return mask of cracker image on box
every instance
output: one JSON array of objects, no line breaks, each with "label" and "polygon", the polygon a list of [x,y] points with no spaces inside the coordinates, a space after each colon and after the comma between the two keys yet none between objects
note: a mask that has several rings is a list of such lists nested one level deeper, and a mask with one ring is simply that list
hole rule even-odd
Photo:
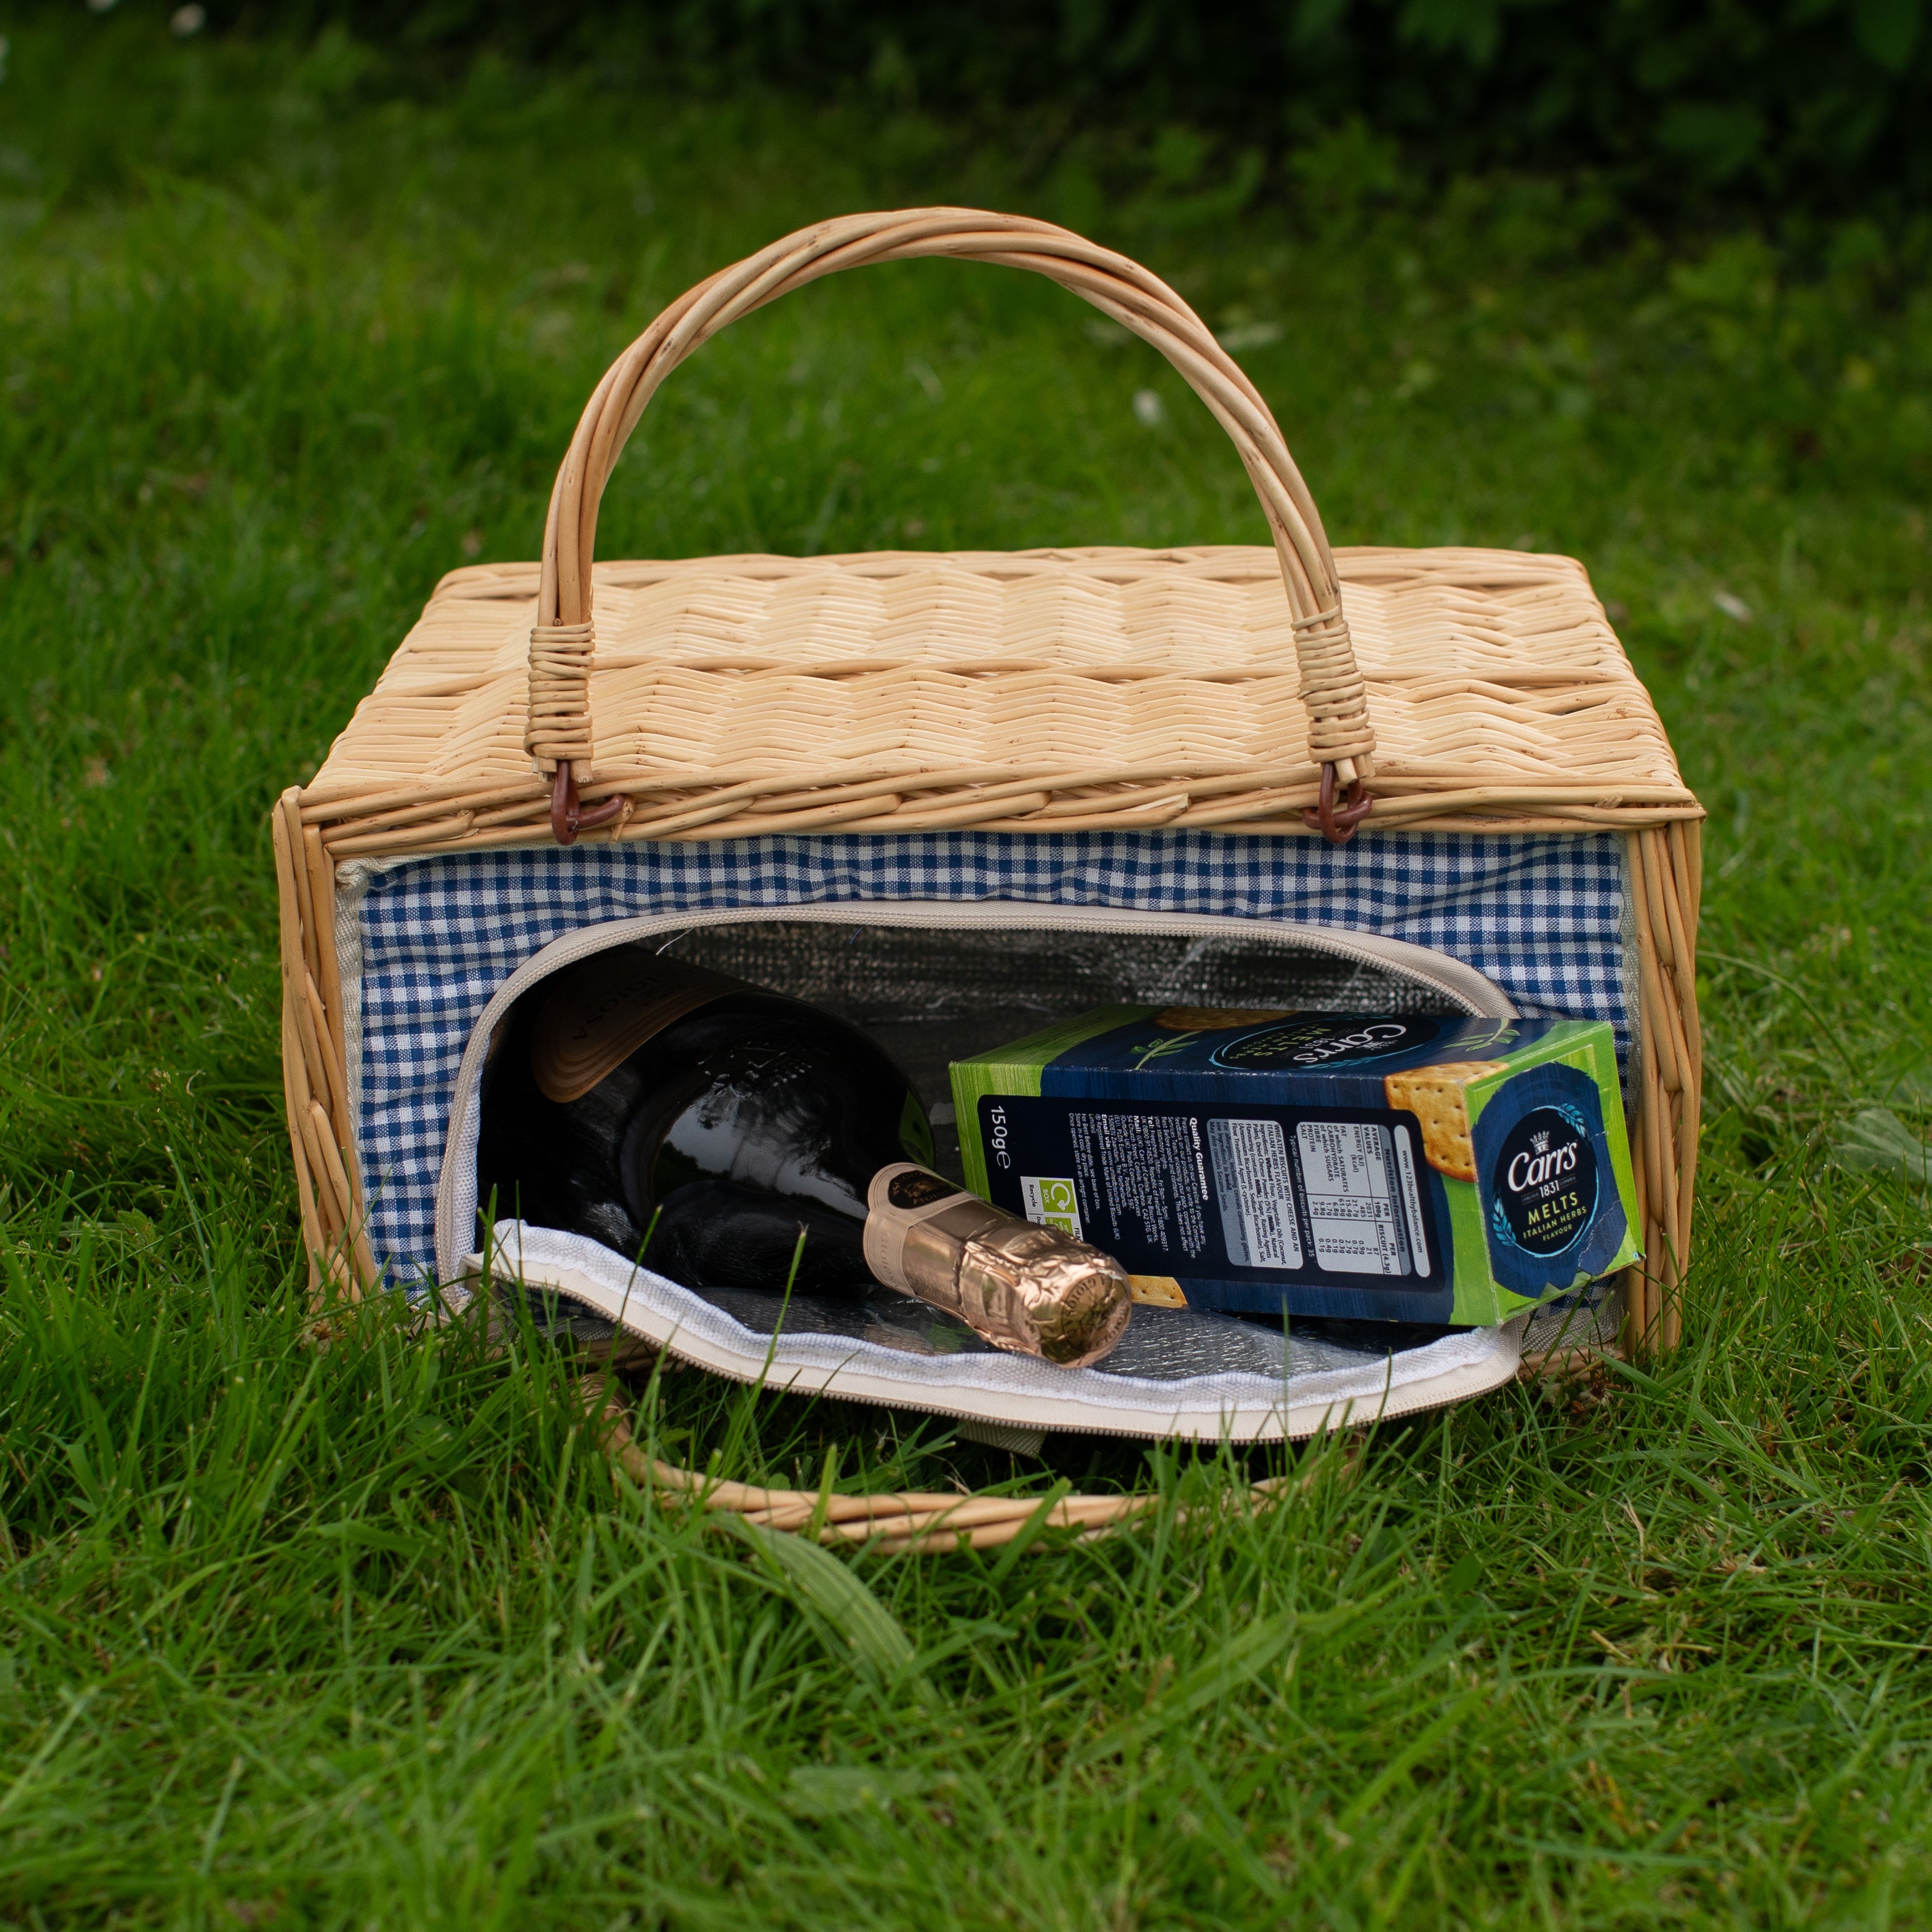
[{"label": "cracker image on box", "polygon": [[1172,1276],[1130,1275],[1128,1279],[1132,1301],[1141,1305],[1183,1308],[1187,1305],[1186,1296],[1178,1281]]},{"label": "cracker image on box", "polygon": [[1110,1006],[951,1066],[968,1184],[995,1204],[1065,1228],[1118,1258],[1141,1298],[1234,1312],[1489,1325],[1637,1261],[1634,1187],[1613,1034],[1599,1022]]},{"label": "cracker image on box", "polygon": [[1430,1166],[1450,1178],[1473,1184],[1478,1178],[1466,1091],[1470,1081],[1503,1070],[1503,1063],[1492,1060],[1444,1064],[1406,1073],[1391,1073],[1384,1076],[1384,1090],[1390,1108],[1412,1112],[1420,1122],[1425,1155]]},{"label": "cracker image on box", "polygon": [[1291,1016],[1288,1010],[1216,1008],[1177,1006],[1161,1010],[1155,1016],[1155,1024],[1163,1029],[1174,1031],[1226,1030],[1252,1026]]}]

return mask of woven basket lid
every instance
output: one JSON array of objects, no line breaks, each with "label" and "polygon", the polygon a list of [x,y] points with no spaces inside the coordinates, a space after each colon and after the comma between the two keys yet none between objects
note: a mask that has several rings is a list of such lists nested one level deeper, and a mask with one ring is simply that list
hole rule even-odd
[{"label": "woven basket lid", "polygon": [[[1347,837],[1366,807],[1374,827],[1574,830],[1702,816],[1679,776],[1662,725],[1577,562],[1562,556],[1466,549],[1334,550],[1265,401],[1189,307],[1139,266],[1048,224],[966,209],[846,217],[788,236],[680,297],[613,364],[586,406],[554,489],[540,564],[467,568],[447,576],[301,800],[337,857],[601,837],[718,839],[770,832],[978,829],[1039,832],[1166,826]],[[989,261],[1048,274],[1161,350],[1202,398],[1236,446],[1268,520],[1274,546],[730,558],[594,564],[596,512],[608,476],[653,392],[678,362],[739,316],[838,268],[930,255]]]}]

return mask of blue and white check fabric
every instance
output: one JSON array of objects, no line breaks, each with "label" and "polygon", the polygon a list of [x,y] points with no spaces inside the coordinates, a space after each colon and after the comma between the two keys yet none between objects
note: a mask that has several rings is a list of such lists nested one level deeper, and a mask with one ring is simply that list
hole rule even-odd
[{"label": "blue and white check fabric", "polygon": [[360,958],[359,1149],[373,1250],[402,1281],[434,1270],[434,1200],[460,1060],[476,1020],[502,980],[536,950],[585,926],[656,914],[865,901],[1004,901],[1297,921],[1371,932],[1445,952],[1495,980],[1524,1011],[1609,1020],[1626,1055],[1634,1000],[1625,990],[1624,861],[1616,835],[1500,836],[1420,833],[1366,834],[1342,848],[1315,839],[1153,830],[1040,835],[970,832],[781,837],[672,844],[642,842],[450,855],[371,868],[354,910]]}]

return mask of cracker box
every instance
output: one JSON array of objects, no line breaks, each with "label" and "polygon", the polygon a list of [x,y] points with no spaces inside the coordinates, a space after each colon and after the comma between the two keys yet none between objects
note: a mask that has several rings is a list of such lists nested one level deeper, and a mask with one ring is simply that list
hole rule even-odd
[{"label": "cracker box", "polygon": [[1061,1227],[1114,1254],[1133,1276],[1137,1300],[1238,1312],[1490,1325],[1638,1260],[1634,1188],[1612,1029],[1601,1022],[1119,1006],[1099,1008],[1017,1043],[952,1064],[952,1086],[968,1184],[998,1205]]}]

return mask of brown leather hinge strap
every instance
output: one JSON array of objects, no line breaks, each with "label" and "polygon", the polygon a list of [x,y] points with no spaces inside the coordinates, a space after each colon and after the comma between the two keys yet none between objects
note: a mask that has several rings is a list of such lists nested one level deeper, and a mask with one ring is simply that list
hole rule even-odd
[{"label": "brown leather hinge strap", "polygon": [[617,818],[626,802],[620,794],[586,811],[580,806],[577,778],[569,763],[560,763],[556,768],[551,794],[550,816],[554,835],[560,845],[568,846],[574,843],[580,831],[597,828]]}]

